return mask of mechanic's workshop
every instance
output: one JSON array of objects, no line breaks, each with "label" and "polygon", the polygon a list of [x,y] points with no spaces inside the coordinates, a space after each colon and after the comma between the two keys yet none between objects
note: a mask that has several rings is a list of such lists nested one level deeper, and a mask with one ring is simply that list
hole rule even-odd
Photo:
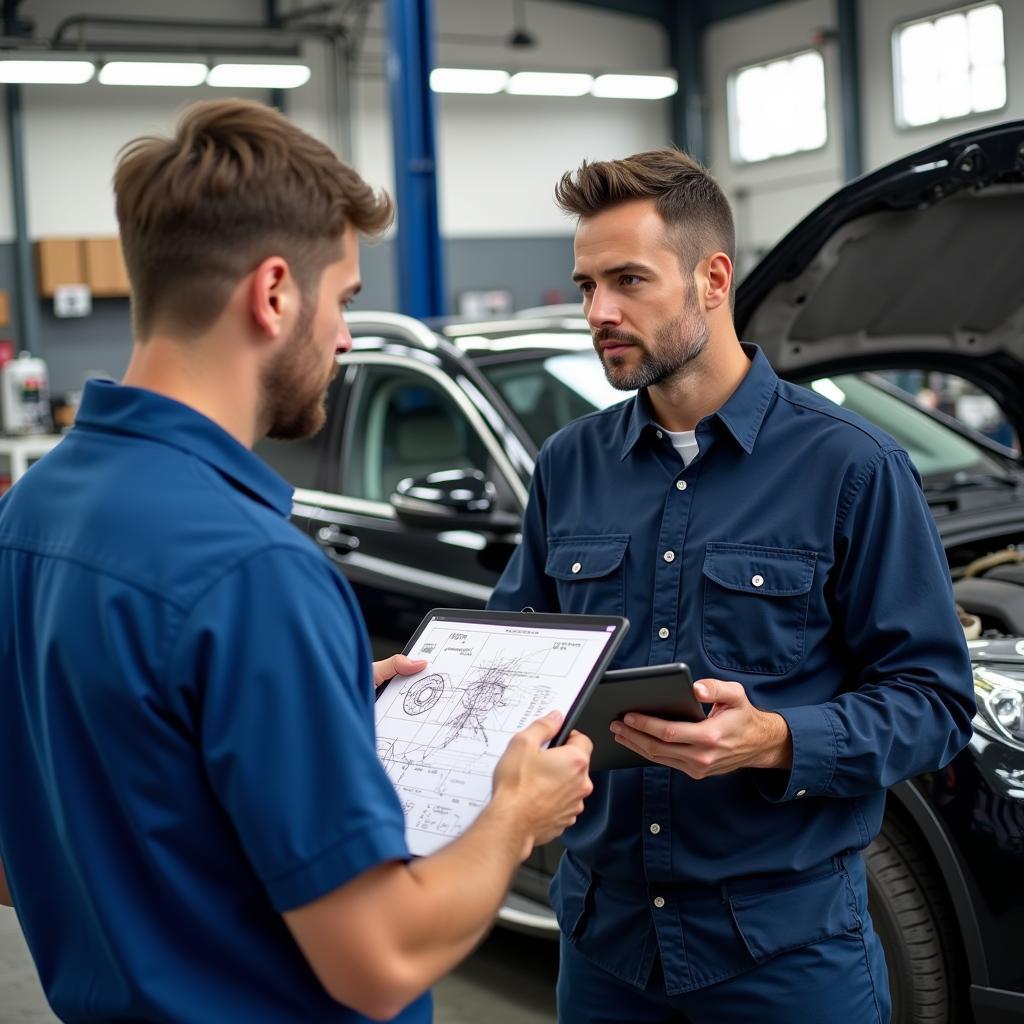
[{"label": "mechanic's workshop", "polygon": [[1024,0],[8,0],[0,6],[0,1024],[1024,1024]]}]

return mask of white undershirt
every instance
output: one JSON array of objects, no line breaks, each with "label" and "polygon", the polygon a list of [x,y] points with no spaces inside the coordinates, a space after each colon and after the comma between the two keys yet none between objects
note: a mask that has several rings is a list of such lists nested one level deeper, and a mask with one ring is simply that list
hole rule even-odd
[{"label": "white undershirt", "polygon": [[660,428],[665,435],[670,439],[674,447],[682,459],[685,466],[689,465],[699,452],[699,445],[695,436],[695,431],[683,431],[675,432],[669,431],[664,428]]}]

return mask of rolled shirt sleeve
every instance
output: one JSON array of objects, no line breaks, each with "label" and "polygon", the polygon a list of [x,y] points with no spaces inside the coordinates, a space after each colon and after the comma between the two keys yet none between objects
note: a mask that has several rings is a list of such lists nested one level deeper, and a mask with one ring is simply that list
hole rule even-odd
[{"label": "rolled shirt sleeve", "polygon": [[197,692],[201,750],[211,785],[276,911],[288,910],[314,900],[381,862],[408,858],[402,808],[375,750],[371,660],[362,619],[348,585],[313,551],[284,547],[261,551],[227,573],[197,603],[182,628],[174,671]]}]

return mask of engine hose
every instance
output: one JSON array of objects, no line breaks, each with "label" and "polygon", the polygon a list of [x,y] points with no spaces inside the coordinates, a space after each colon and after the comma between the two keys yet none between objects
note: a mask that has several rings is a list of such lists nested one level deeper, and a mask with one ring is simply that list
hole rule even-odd
[{"label": "engine hose", "polygon": [[989,570],[1005,564],[1018,563],[1024,562],[1024,551],[1008,548],[981,557],[968,564],[963,571],[963,578],[969,578],[983,574]]}]

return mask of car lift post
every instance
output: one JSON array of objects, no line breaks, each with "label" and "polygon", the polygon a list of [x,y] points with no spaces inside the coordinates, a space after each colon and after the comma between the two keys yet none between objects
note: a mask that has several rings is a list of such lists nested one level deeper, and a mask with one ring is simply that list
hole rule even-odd
[{"label": "car lift post", "polygon": [[388,73],[394,145],[394,161],[398,212],[397,253],[400,308],[403,313],[420,318],[441,315],[445,312],[444,278],[438,216],[434,100],[429,83],[433,62],[433,33],[432,0],[387,0]]}]

